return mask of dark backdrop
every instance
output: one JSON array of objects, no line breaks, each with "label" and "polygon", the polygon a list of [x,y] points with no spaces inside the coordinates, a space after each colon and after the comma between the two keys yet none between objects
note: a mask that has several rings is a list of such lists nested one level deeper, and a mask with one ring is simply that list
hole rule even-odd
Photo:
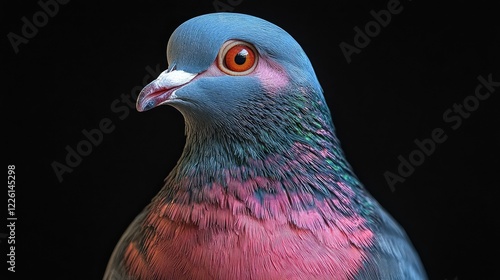
[{"label": "dark backdrop", "polygon": [[[184,143],[184,127],[182,115],[168,105],[142,114],[127,105],[142,86],[166,67],[165,47],[170,34],[182,22],[194,16],[222,9],[256,15],[283,27],[300,43],[312,61],[332,112],[337,131],[348,159],[365,186],[405,228],[419,253],[431,279],[485,279],[496,274],[496,260],[488,255],[498,240],[498,148],[498,85],[480,89],[481,101],[475,94],[480,77],[500,82],[499,65],[499,27],[493,7],[475,3],[438,5],[430,2],[402,0],[387,24],[377,29],[371,11],[378,12],[395,2],[389,0],[324,4],[320,1],[300,1],[272,6],[269,2],[241,0],[199,1],[148,1],[108,4],[41,0],[2,5],[2,103],[4,110],[5,165],[15,165],[16,273],[8,273],[9,279],[35,272],[36,278],[69,279],[100,279],[113,248],[128,224],[156,193],[180,154]],[[2,270],[6,271],[7,242],[10,231],[1,226]],[[348,62],[339,44],[356,46],[355,38],[359,47]],[[363,31],[368,23],[372,37],[369,42],[356,37],[356,27]],[[444,133],[433,149],[429,142],[436,128]],[[398,171],[398,165],[410,158],[417,167]],[[7,213],[8,186],[4,188],[1,213]],[[391,188],[385,177],[386,172],[399,176]],[[427,156],[420,152],[416,140],[427,144]],[[86,155],[77,158],[71,151],[78,150]],[[63,173],[58,179],[54,166]]]}]

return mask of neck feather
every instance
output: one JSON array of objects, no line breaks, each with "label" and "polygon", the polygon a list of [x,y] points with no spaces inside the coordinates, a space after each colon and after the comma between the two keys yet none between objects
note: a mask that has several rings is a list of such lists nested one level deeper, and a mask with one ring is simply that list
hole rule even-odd
[{"label": "neck feather", "polygon": [[[363,199],[364,190],[345,159],[338,140],[335,135],[329,112],[322,98],[295,98],[295,109],[278,112],[263,109],[244,114],[238,120],[220,125],[216,122],[203,124],[187,119],[187,137],[185,149],[177,165],[166,179],[166,184],[155,200],[158,205],[183,205],[187,208],[183,210],[171,210],[169,215],[173,219],[194,223],[206,222],[205,218],[193,219],[194,215],[192,205],[200,205],[230,210],[234,213],[248,215],[258,219],[269,220],[285,220],[299,227],[310,228],[321,227],[345,218],[356,220],[356,216],[369,206],[369,202]],[[290,108],[290,106],[275,106],[272,108]],[[269,101],[258,100],[258,105]],[[311,215],[298,215],[305,212]]]}]

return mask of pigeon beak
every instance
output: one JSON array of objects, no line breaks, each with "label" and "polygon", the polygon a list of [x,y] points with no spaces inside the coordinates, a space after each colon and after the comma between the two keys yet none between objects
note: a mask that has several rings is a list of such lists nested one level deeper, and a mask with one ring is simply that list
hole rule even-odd
[{"label": "pigeon beak", "polygon": [[197,74],[187,72],[180,70],[167,69],[158,76],[159,77],[143,88],[137,99],[136,108],[139,112],[143,112],[165,103],[170,100],[172,96],[175,96],[175,91],[195,78]]}]

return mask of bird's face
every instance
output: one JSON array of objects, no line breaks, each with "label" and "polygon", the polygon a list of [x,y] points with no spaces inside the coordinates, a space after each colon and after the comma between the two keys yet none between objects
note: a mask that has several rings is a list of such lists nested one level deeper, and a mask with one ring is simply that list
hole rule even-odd
[{"label": "bird's face", "polygon": [[255,106],[271,106],[271,102],[263,103],[259,101],[279,98],[286,88],[292,85],[314,88],[321,95],[321,90],[309,61],[298,43],[287,33],[276,25],[252,16],[232,13],[215,13],[196,17],[180,25],[170,37],[167,47],[168,68],[142,90],[137,101],[137,111],[145,111],[164,104],[173,106],[191,119],[202,121],[209,119],[221,122],[243,115]]}]

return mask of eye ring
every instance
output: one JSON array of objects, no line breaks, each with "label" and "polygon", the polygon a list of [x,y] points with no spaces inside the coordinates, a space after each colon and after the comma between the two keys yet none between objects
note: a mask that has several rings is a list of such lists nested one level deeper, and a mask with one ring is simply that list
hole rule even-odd
[{"label": "eye ring", "polygon": [[217,60],[217,64],[220,70],[230,75],[239,76],[246,75],[252,72],[255,68],[257,64],[258,60],[258,54],[254,46],[246,42],[238,40],[229,40],[223,44],[219,52]]}]

